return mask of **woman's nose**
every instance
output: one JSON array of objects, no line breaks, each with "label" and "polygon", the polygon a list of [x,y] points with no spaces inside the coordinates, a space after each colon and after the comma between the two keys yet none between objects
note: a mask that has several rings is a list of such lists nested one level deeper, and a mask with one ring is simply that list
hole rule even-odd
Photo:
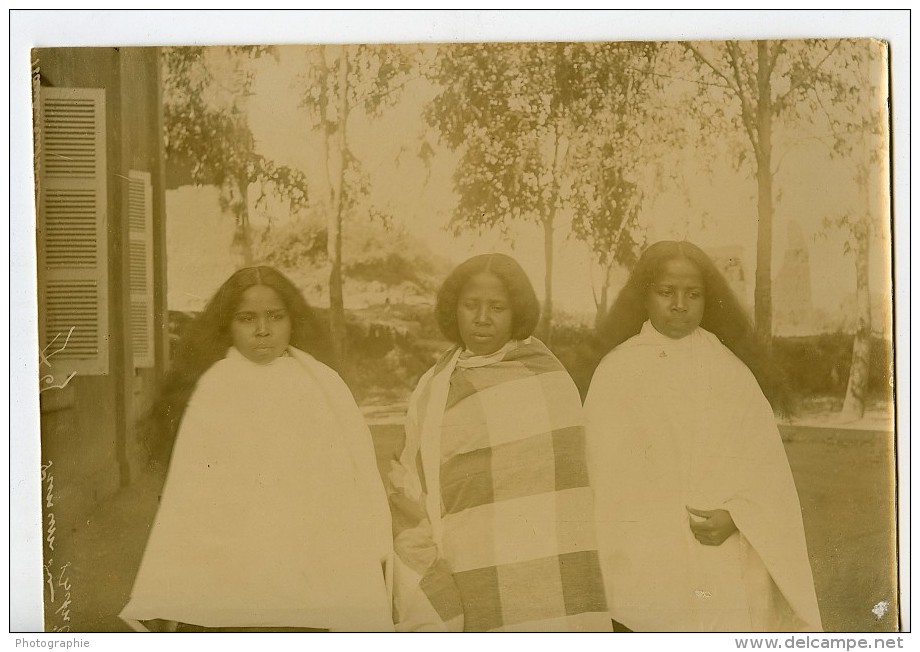
[{"label": "woman's nose", "polygon": [[477,310],[476,317],[476,323],[484,323],[488,322],[489,316],[488,307],[482,306]]},{"label": "woman's nose", "polygon": [[260,318],[257,320],[256,335],[265,335],[269,334],[269,321],[265,318]]},{"label": "woman's nose", "polygon": [[681,311],[686,310],[687,306],[686,302],[686,298],[683,293],[677,292],[679,293],[675,293],[675,297],[673,306],[675,310]]}]

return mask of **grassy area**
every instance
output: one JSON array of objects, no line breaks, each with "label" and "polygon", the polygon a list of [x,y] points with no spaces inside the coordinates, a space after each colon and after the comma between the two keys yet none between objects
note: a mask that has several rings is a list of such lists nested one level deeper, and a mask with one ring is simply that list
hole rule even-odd
[{"label": "grassy area", "polygon": [[[806,428],[784,429],[786,450],[795,479],[802,507],[807,539],[824,626],[827,631],[849,631],[888,632],[897,630],[897,553],[895,536],[893,441],[890,433]],[[891,606],[879,617],[873,610],[885,602]]]}]

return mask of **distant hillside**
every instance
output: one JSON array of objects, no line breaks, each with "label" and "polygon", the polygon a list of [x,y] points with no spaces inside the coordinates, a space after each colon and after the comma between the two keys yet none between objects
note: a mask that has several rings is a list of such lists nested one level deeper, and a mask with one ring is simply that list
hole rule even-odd
[{"label": "distant hillside", "polygon": [[[353,218],[345,225],[343,249],[346,310],[359,310],[390,304],[431,304],[441,282],[453,266],[453,262],[432,252],[425,242],[409,233],[401,226],[387,226],[380,220],[362,216]],[[219,211],[217,188],[183,186],[167,192],[167,241],[168,305],[170,310],[197,311],[240,264],[231,248],[234,230],[233,222]],[[322,216],[295,220],[279,218],[260,226],[254,226],[252,231],[254,263],[272,265],[290,277],[301,289],[310,303],[317,306],[328,306],[328,260],[326,254],[327,234]]]},{"label": "distant hillside", "polygon": [[[386,228],[381,220],[362,215],[346,222],[344,237],[345,306],[351,312],[389,305],[433,305],[436,290],[455,262],[433,252],[423,238],[418,238],[400,225]],[[217,188],[186,185],[166,191],[168,309],[196,312],[239,265],[231,249],[234,230],[232,220],[220,213]],[[252,210],[255,262],[274,265],[290,277],[299,286],[311,305],[328,306],[328,269],[325,222],[320,214],[295,220],[284,214],[272,215]],[[801,245],[792,249],[778,268],[774,288],[774,335],[779,336],[805,336],[833,332],[851,333],[854,327],[855,296],[847,296],[834,308],[816,307],[810,284],[795,280],[808,275],[809,263]],[[739,246],[712,248],[708,251],[750,312],[752,282],[743,275],[745,252]],[[891,338],[891,298],[881,294],[872,294],[873,332]]]}]

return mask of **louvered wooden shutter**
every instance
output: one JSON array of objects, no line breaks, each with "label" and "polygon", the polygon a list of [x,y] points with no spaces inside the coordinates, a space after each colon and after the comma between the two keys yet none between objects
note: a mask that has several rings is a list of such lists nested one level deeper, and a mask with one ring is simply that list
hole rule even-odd
[{"label": "louvered wooden shutter", "polygon": [[40,88],[40,150],[41,170],[38,218],[40,301],[40,343],[46,354],[55,352],[66,342],[66,347],[54,354],[52,361],[64,373],[90,374],[108,374],[108,304],[106,167],[105,152],[105,93],[104,89]]},{"label": "louvered wooden shutter", "polygon": [[149,367],[154,365],[153,280],[153,255],[152,190],[150,173],[131,170],[129,174],[129,240],[131,315],[131,334],[135,367]]}]

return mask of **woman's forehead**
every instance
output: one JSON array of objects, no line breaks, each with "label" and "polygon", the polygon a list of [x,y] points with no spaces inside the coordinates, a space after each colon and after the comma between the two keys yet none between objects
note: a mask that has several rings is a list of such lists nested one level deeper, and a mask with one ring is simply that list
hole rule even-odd
[{"label": "woman's forehead", "polygon": [[461,291],[461,296],[473,294],[482,294],[486,293],[494,295],[497,294],[507,296],[507,289],[502,279],[494,273],[489,271],[481,271],[469,277],[464,284]]},{"label": "woman's forehead", "polygon": [[690,260],[683,257],[668,260],[663,264],[657,277],[655,282],[678,282],[690,284],[703,285],[703,276],[698,266]]},{"label": "woman's forehead", "polygon": [[248,288],[241,294],[239,305],[237,311],[273,310],[285,309],[285,304],[280,295],[275,289],[266,285],[258,284]]}]

